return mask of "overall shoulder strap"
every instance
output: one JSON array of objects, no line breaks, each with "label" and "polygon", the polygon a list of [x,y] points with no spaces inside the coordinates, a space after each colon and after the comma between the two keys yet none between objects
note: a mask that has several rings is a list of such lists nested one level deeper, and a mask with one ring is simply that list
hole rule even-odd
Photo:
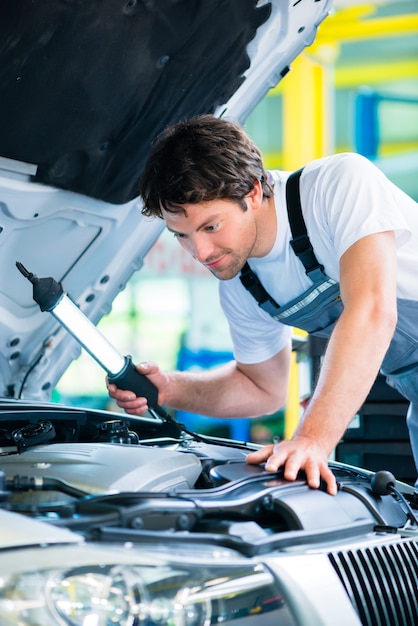
[{"label": "overall shoulder strap", "polygon": [[[302,212],[299,188],[299,181],[303,168],[291,174],[286,183],[286,202],[291,231],[293,238],[290,243],[295,253],[304,265],[306,273],[313,283],[320,278],[323,279],[323,266],[317,260],[308,236],[306,227]],[[274,300],[266,290],[257,276],[246,262],[241,271],[240,280],[243,285],[252,295],[263,309],[271,315],[277,315],[280,309],[280,305]],[[322,276],[317,276],[318,272]]]},{"label": "overall shoulder strap", "polygon": [[290,226],[293,238],[290,243],[294,252],[304,266],[306,274],[312,279],[310,273],[319,270],[322,274],[324,267],[317,260],[307,233],[306,225],[303,216],[300,197],[300,178],[304,168],[301,168],[290,175],[286,183],[286,202]]},{"label": "overall shoulder strap", "polygon": [[280,307],[277,303],[266,290],[255,272],[253,272],[247,261],[241,271],[240,280],[244,287],[248,290],[258,303],[261,308],[271,315],[275,314],[279,311]]}]

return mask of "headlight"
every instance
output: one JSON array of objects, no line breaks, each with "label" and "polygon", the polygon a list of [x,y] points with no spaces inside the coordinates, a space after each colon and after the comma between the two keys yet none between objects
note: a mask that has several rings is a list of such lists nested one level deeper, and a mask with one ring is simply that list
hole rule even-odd
[{"label": "headlight", "polygon": [[0,576],[0,626],[209,626],[213,624],[227,625],[245,617],[255,616],[247,622],[262,626],[265,618],[269,623],[292,625],[294,621],[271,573],[262,565],[253,563],[200,565],[184,563],[139,563],[140,558],[137,553],[136,563],[132,563],[132,553],[128,563],[114,563],[103,557],[104,563],[86,564],[85,557],[81,566],[54,567],[42,568],[42,558],[34,569]]}]

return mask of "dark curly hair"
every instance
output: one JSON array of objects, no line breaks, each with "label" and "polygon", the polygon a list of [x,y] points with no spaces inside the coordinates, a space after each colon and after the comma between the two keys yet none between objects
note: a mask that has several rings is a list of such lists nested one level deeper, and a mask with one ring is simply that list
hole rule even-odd
[{"label": "dark curly hair", "polygon": [[151,148],[140,182],[140,192],[144,205],[142,211],[143,215],[162,217],[162,209],[172,212],[180,211],[183,204],[192,204],[219,199],[226,199],[238,202],[246,210],[244,198],[253,188],[257,180],[261,181],[264,197],[271,197],[272,190],[267,181],[260,151],[239,125],[234,122],[208,115],[202,115],[173,125],[162,131]]}]

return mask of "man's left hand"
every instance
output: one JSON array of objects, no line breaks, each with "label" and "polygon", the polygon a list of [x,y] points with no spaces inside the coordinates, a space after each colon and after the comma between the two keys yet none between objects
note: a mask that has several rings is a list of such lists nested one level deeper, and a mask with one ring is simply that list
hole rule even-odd
[{"label": "man's left hand", "polygon": [[299,470],[305,470],[307,483],[312,488],[319,488],[321,477],[327,485],[327,492],[331,495],[336,495],[337,491],[337,483],[334,475],[328,466],[327,456],[318,444],[309,438],[301,436],[293,439],[274,444],[270,444],[259,450],[249,454],[246,459],[249,464],[259,464],[265,462],[265,470],[275,472],[281,467],[284,467],[284,478],[290,481],[294,481],[297,477]]}]

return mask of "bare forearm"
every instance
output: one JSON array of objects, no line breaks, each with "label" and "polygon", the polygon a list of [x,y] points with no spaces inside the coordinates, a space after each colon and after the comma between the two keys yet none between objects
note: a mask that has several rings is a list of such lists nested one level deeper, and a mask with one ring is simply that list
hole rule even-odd
[{"label": "bare forearm", "polygon": [[341,317],[331,337],[324,359],[316,389],[296,434],[298,436],[304,436],[320,441],[325,452],[329,454],[343,435],[349,423],[365,399],[373,384],[393,334],[395,322],[394,317],[383,312],[374,315],[359,311],[345,312]]},{"label": "bare forearm", "polygon": [[272,395],[266,390],[260,387],[252,380],[237,368],[236,362],[231,362],[216,368],[199,372],[172,371],[168,373],[169,383],[163,399],[163,403],[175,409],[199,413],[216,417],[251,417],[274,412],[285,402],[285,389],[279,394]]},{"label": "bare forearm", "polygon": [[[153,362],[143,362],[136,365],[140,374],[145,375],[158,390],[158,401],[160,405],[186,411],[217,417],[251,417],[273,413],[285,404],[287,392],[290,356],[290,343],[278,353],[265,361],[254,364],[241,364],[234,361],[216,368],[199,372],[180,371],[164,372]],[[107,381],[109,395],[116,400],[118,406],[129,414],[142,415],[149,409],[147,398],[137,396],[132,391],[120,389]]]}]

